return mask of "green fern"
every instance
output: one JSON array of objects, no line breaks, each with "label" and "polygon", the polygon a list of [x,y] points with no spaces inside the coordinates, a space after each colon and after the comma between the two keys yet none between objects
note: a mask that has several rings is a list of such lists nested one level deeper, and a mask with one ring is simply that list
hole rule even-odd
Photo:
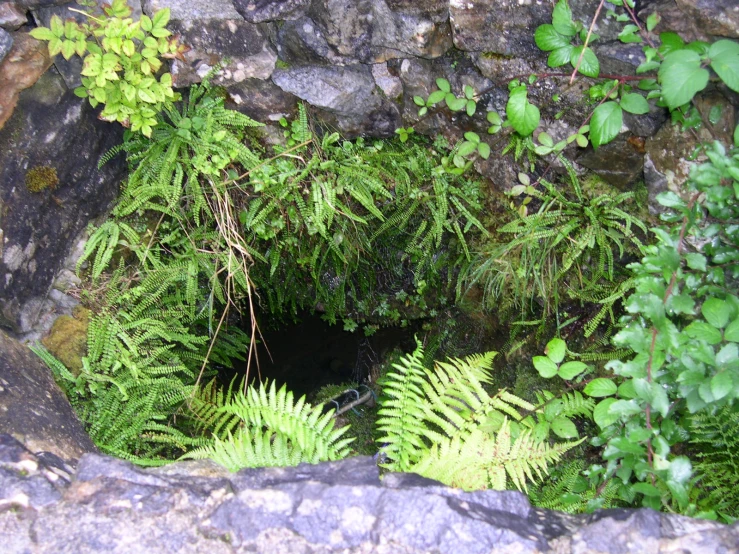
[{"label": "green fern", "polygon": [[608,315],[615,324],[614,304],[625,296],[632,285],[631,281],[617,275],[615,262],[630,253],[641,253],[644,248],[638,234],[646,235],[647,229],[642,221],[622,209],[633,197],[633,193],[605,194],[589,197],[584,194],[571,163],[561,159],[567,171],[571,194],[567,195],[562,188],[543,178],[538,179],[542,189],[527,187],[527,195],[539,205],[537,211],[512,211],[513,220],[497,229],[498,240],[484,244],[463,276],[469,286],[478,285],[482,287],[484,304],[502,313],[503,317],[518,313],[519,323],[529,319],[528,314],[539,314],[535,321],[541,324],[560,311],[559,306],[568,297],[576,301],[599,304],[597,311],[585,324],[585,336],[589,337]]},{"label": "green fern", "polygon": [[593,511],[597,509],[605,509],[614,508],[619,505],[618,494],[620,485],[618,480],[609,480],[602,490],[596,490],[582,474],[584,463],[580,460],[573,460],[557,466],[541,484],[531,489],[528,493],[530,502],[537,507],[573,514]]},{"label": "green fern", "polygon": [[702,412],[693,415],[691,421],[691,432],[690,445],[698,451],[695,455],[696,462],[694,466],[698,477],[697,486],[702,493],[700,503],[703,508],[720,514],[726,519],[739,519],[739,406],[725,406],[714,414]]},{"label": "green fern", "polygon": [[503,390],[490,397],[482,385],[490,381],[489,372],[495,352],[436,364],[433,372],[422,367],[423,350],[420,343],[414,352],[404,357],[382,381],[383,391],[377,422],[381,451],[387,459],[383,467],[395,471],[414,472],[468,490],[484,488],[505,489],[508,481],[521,490],[526,490],[528,482],[534,482],[542,477],[549,465],[559,460],[565,452],[582,441],[553,444],[534,439],[533,431],[524,427],[522,411],[536,411],[535,406]]},{"label": "green fern", "polygon": [[[263,384],[248,387],[245,393],[240,392],[230,398],[226,395],[217,400],[225,399],[225,403],[218,410],[225,418],[211,418],[220,426],[211,443],[187,453],[185,459],[211,459],[233,471],[246,467],[277,466],[289,466],[304,462],[312,463],[343,458],[350,453],[348,446],[354,439],[342,437],[349,428],[334,429],[334,420],[331,412],[323,413],[323,407],[307,404],[303,396],[295,403],[292,393],[283,385],[278,391],[273,381],[271,385]],[[239,426],[232,435],[233,424],[231,418],[237,418]]]}]

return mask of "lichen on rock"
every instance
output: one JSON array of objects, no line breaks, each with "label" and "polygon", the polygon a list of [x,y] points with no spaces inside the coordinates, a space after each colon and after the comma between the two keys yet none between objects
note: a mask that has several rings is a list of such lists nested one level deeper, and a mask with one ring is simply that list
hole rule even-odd
[{"label": "lichen on rock", "polygon": [[87,353],[87,335],[90,310],[78,305],[74,310],[72,315],[62,315],[55,320],[48,335],[41,340],[42,344],[76,376],[82,370],[82,357]]},{"label": "lichen on rock", "polygon": [[26,173],[25,184],[30,192],[37,193],[47,189],[54,189],[59,181],[56,169],[50,166],[37,166],[32,168]]}]

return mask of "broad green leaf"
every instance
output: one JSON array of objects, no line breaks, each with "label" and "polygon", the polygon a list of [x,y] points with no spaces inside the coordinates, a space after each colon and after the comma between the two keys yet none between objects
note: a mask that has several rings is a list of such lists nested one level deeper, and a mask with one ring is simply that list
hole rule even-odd
[{"label": "broad green leaf", "polygon": [[616,415],[619,417],[628,417],[642,412],[643,408],[634,400],[617,400],[609,407],[609,413]]},{"label": "broad green leaf", "polygon": [[478,152],[482,159],[488,159],[490,155],[491,151],[490,147],[487,143],[481,142],[478,145]]},{"label": "broad green leaf", "polygon": [[718,400],[726,396],[733,391],[734,385],[731,373],[727,371],[719,372],[711,378],[711,391],[714,397]]},{"label": "broad green leaf", "polygon": [[537,45],[542,51],[552,51],[561,48],[570,46],[570,38],[558,33],[555,29],[553,25],[546,24],[540,26],[536,29],[534,37]]},{"label": "broad green leaf", "polygon": [[502,124],[502,120],[500,116],[497,112],[493,111],[491,111],[486,114],[487,121],[493,125],[500,125]]},{"label": "broad green leaf", "polygon": [[140,21],[141,26],[142,30],[147,31],[145,32],[150,32],[153,26],[152,21],[147,15],[142,15]]},{"label": "broad green leaf", "polygon": [[671,480],[683,484],[689,480],[692,474],[692,468],[690,460],[685,456],[679,456],[672,460],[668,469],[668,474]]},{"label": "broad green leaf", "polygon": [[572,51],[570,61],[570,63],[574,69],[579,60],[578,72],[589,77],[598,77],[600,69],[600,65],[596,55],[589,47],[585,48],[581,60],[580,57],[583,50],[583,46],[576,46]]},{"label": "broad green leaf", "polygon": [[169,21],[170,17],[170,8],[165,8],[160,10],[155,13],[152,19],[152,28],[164,28]]},{"label": "broad green leaf", "polygon": [[685,43],[681,37],[676,32],[664,32],[659,34],[661,45],[659,48],[659,52],[665,56],[671,52],[679,50],[683,48]]},{"label": "broad green leaf", "polygon": [[480,142],[480,138],[478,134],[471,131],[469,131],[464,133],[464,138],[468,141],[475,143],[479,143]]},{"label": "broad green leaf", "polygon": [[574,423],[568,419],[560,416],[554,419],[551,423],[551,429],[555,434],[561,438],[574,438],[578,437],[577,429]]},{"label": "broad green leaf", "polygon": [[684,293],[671,296],[668,301],[667,308],[678,314],[683,313],[690,314],[694,313],[694,307],[695,303],[691,295]]},{"label": "broad green leaf", "polygon": [[666,55],[658,72],[659,81],[662,85],[662,97],[669,109],[675,109],[691,101],[695,94],[706,87],[709,77],[709,72],[701,67],[700,57],[696,52],[688,50],[677,50]]},{"label": "broad green leaf", "polygon": [[459,147],[457,152],[459,156],[467,156],[473,152],[477,150],[477,143],[470,141],[464,141]]},{"label": "broad green leaf", "polygon": [[735,342],[739,342],[739,319],[736,319],[730,323],[726,328],[724,332],[724,339],[728,341]]},{"label": "broad green leaf", "polygon": [[558,366],[552,360],[545,356],[535,356],[532,361],[534,366],[543,378],[551,378],[557,374]]},{"label": "broad green leaf", "polygon": [[570,380],[580,374],[587,369],[587,365],[585,363],[578,361],[571,361],[563,364],[559,367],[558,374],[561,378],[566,380]]},{"label": "broad green leaf", "polygon": [[542,132],[538,135],[537,139],[540,143],[541,144],[548,147],[552,147],[554,144],[552,137],[547,133],[546,132]]},{"label": "broad green leaf", "polygon": [[633,484],[632,488],[636,493],[642,494],[646,496],[659,497],[661,496],[661,491],[657,488],[649,483],[643,482],[640,482]]},{"label": "broad green leaf", "polygon": [[616,393],[617,387],[615,383],[611,379],[603,378],[596,378],[588,383],[583,390],[584,393],[592,397],[603,397],[610,396]]},{"label": "broad green leaf", "polygon": [[594,148],[598,148],[600,145],[608,143],[616,137],[621,129],[623,121],[622,109],[616,102],[610,101],[602,104],[595,109],[590,124],[590,139]]},{"label": "broad green leaf", "polygon": [[52,15],[50,22],[50,28],[51,32],[55,37],[59,38],[63,37],[64,33],[64,24],[61,18],[57,15]]},{"label": "broad green leaf", "polygon": [[652,12],[647,18],[646,25],[649,32],[653,31],[657,24],[660,22],[661,18],[657,12]]},{"label": "broad green leaf", "polygon": [[697,253],[689,253],[685,255],[687,264],[689,268],[701,271],[706,271],[706,259],[704,255]]},{"label": "broad green leaf", "polygon": [[442,90],[433,91],[429,96],[426,104],[430,106],[443,101],[446,95],[446,92]]},{"label": "broad green leaf", "polygon": [[50,41],[56,37],[52,31],[48,28],[44,27],[38,27],[32,30],[28,33],[34,38],[38,40]]},{"label": "broad green leaf", "polygon": [[[425,106],[425,102],[421,96],[416,95],[413,98],[414,103],[418,106]],[[146,43],[145,41],[145,45],[146,47]]]},{"label": "broad green leaf", "polygon": [[545,348],[545,353],[548,358],[553,362],[557,364],[561,363],[565,356],[567,350],[565,341],[559,338],[552,338],[547,344]]},{"label": "broad green leaf", "polygon": [[597,404],[593,412],[593,419],[598,426],[603,429],[618,421],[619,416],[611,413],[609,408],[616,402],[616,398],[607,398]]},{"label": "broad green leaf", "polygon": [[465,85],[464,88],[464,93],[465,97],[469,100],[472,100],[474,97],[474,88],[469,85]]},{"label": "broad green leaf", "polygon": [[449,93],[451,89],[449,81],[443,78],[437,78],[435,82],[438,88],[445,93]]},{"label": "broad green leaf", "polygon": [[711,61],[711,67],[729,88],[739,93],[739,43],[726,39],[715,41],[709,48],[708,55]]},{"label": "broad green leaf", "polygon": [[76,43],[70,40],[63,40],[62,45],[61,53],[65,60],[69,60],[76,52]]},{"label": "broad green leaf", "polygon": [[720,330],[709,324],[703,321],[694,321],[683,330],[690,337],[697,340],[706,341],[708,344],[715,345],[721,342],[722,338]]},{"label": "broad green leaf", "polygon": [[730,309],[726,301],[716,298],[710,298],[705,301],[701,307],[701,312],[708,323],[717,328],[722,328],[726,326],[728,322],[730,314]]},{"label": "broad green leaf", "polygon": [[559,67],[568,63],[571,61],[575,47],[570,45],[556,49],[550,52],[547,62],[548,66],[554,68]]},{"label": "broad green leaf", "polygon": [[568,37],[574,36],[577,32],[577,27],[572,18],[572,12],[568,4],[567,0],[559,0],[554,8],[552,16],[552,24],[554,29],[559,33]]},{"label": "broad green leaf", "polygon": [[716,363],[720,366],[739,366],[739,347],[734,343],[730,343],[723,346],[716,355]]},{"label": "broad green leaf", "polygon": [[475,115],[477,105],[475,101],[473,100],[467,100],[466,105],[466,112],[469,117],[471,117]]},{"label": "broad green leaf", "polygon": [[459,111],[465,108],[466,104],[466,100],[463,98],[457,98],[453,93],[447,93],[445,96],[445,100],[448,107],[453,111]]},{"label": "broad green leaf", "polygon": [[649,112],[649,105],[645,98],[639,94],[635,93],[628,93],[623,95],[620,101],[620,105],[624,111],[634,114],[644,114]]},{"label": "broad green leaf", "polygon": [[527,90],[525,86],[520,86],[512,90],[506,106],[506,114],[510,123],[514,130],[523,136],[531,135],[538,126],[540,121],[540,113],[538,108],[527,101]]}]

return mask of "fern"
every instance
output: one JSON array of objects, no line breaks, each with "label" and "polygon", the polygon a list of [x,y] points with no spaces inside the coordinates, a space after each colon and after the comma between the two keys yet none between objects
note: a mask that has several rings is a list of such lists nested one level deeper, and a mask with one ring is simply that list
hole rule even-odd
[{"label": "fern", "polygon": [[632,283],[616,274],[615,261],[624,257],[628,252],[641,253],[644,247],[637,233],[646,234],[647,230],[643,222],[621,208],[633,198],[633,193],[606,194],[586,198],[571,163],[561,159],[567,171],[570,193],[543,178],[538,179],[542,189],[527,187],[527,194],[540,205],[536,211],[512,211],[513,220],[497,229],[498,240],[486,243],[476,254],[474,261],[465,271],[464,278],[469,287],[478,284],[482,287],[484,304],[501,312],[503,317],[516,313],[520,314],[519,322],[525,321],[530,313],[541,314],[537,321],[544,323],[553,314],[558,314],[560,303],[567,297],[580,302],[600,304],[595,314],[586,321],[585,336],[589,337],[608,315],[615,324],[614,304],[625,296]]},{"label": "fern", "polygon": [[725,406],[714,414],[702,412],[693,415],[691,421],[691,434],[690,445],[697,450],[695,468],[698,478],[697,482],[698,488],[702,493],[700,504],[704,509],[714,511],[730,520],[739,518],[739,409],[735,406]]},{"label": "fern", "polygon": [[573,514],[593,511],[597,509],[606,509],[618,507],[618,494],[620,485],[617,480],[609,480],[602,490],[597,490],[582,474],[584,463],[580,460],[575,460],[560,465],[539,485],[531,489],[528,493],[530,502],[537,507]]},{"label": "fern", "polygon": [[528,483],[541,479],[549,465],[559,460],[566,451],[582,441],[551,444],[535,440],[532,431],[519,423],[523,418],[521,411],[535,411],[535,406],[503,390],[492,396],[486,393],[482,384],[490,381],[489,372],[495,352],[435,364],[434,372],[423,368],[423,349],[420,344],[413,353],[404,357],[382,381],[384,398],[380,403],[377,420],[381,450],[387,460],[383,466],[391,470],[413,472],[468,490],[484,488],[504,489],[509,481],[520,490],[526,490]]},{"label": "fern", "polygon": [[[185,459],[211,459],[233,471],[246,467],[297,465],[302,462],[313,463],[346,457],[349,452],[348,446],[354,439],[342,438],[349,426],[334,430],[334,420],[331,412],[323,413],[322,405],[314,407],[306,403],[303,396],[296,402],[284,385],[278,390],[273,382],[269,385],[249,386],[245,393],[240,392],[230,398],[221,396],[227,400],[218,410],[225,418],[210,418],[220,423],[226,419],[228,423],[220,426],[220,430],[214,437],[212,443],[187,453]],[[239,428],[232,434],[232,417],[239,420]]]}]

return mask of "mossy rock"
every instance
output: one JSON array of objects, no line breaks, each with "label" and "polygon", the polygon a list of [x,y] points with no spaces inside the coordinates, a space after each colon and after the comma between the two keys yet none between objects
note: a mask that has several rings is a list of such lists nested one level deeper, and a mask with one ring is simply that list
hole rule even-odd
[{"label": "mossy rock", "polygon": [[25,182],[27,187],[30,192],[38,193],[46,189],[54,189],[59,181],[56,169],[54,167],[46,166],[37,166],[30,169],[26,174]]},{"label": "mossy rock", "polygon": [[43,346],[68,368],[75,376],[79,374],[82,368],[82,358],[87,352],[87,336],[90,311],[82,306],[75,308],[72,316],[68,315],[62,315],[55,320],[48,335],[41,340]]}]

